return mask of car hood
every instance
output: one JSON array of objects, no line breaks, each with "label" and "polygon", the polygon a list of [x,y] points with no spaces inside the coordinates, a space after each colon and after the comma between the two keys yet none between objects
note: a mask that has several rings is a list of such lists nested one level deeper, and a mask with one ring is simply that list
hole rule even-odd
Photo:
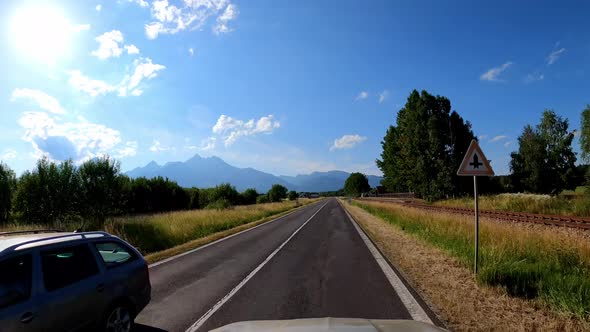
[{"label": "car hood", "polygon": [[447,331],[433,325],[421,322],[410,320],[374,320],[350,318],[315,318],[311,319],[277,320],[237,322],[212,330],[216,332],[264,332],[268,331],[295,332],[330,331],[338,332],[342,331],[351,332],[396,332],[400,331],[413,332],[434,332]]}]

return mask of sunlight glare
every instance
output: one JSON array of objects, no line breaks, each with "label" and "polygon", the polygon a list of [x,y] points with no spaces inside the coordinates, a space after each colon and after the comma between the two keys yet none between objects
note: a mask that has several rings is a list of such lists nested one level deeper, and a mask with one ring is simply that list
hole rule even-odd
[{"label": "sunlight glare", "polygon": [[13,17],[12,24],[12,35],[17,49],[24,55],[46,64],[52,64],[68,52],[71,33],[72,29],[69,23],[63,14],[59,9],[48,6],[33,6],[22,8],[17,11]]}]

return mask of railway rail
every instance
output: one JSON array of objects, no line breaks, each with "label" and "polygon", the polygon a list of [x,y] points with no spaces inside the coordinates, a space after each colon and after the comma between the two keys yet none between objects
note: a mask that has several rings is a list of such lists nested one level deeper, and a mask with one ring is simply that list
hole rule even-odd
[{"label": "railway rail", "polygon": [[[575,228],[579,229],[590,230],[590,218],[557,215],[539,214],[494,210],[479,210],[480,217],[485,217],[498,220],[507,221],[511,221],[542,224],[555,226]],[[447,207],[430,205],[414,201],[413,199],[362,198],[359,201],[372,201],[392,203],[423,210],[434,211],[464,215],[474,215],[474,210],[469,208]]]}]

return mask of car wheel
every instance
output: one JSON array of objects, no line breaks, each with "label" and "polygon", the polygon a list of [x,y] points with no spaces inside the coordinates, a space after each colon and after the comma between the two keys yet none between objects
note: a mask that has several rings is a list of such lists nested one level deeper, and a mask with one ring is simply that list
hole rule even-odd
[{"label": "car wheel", "polygon": [[105,321],[103,327],[105,332],[129,332],[132,330],[133,322],[131,313],[127,307],[121,304],[119,304],[114,306],[107,312]]}]

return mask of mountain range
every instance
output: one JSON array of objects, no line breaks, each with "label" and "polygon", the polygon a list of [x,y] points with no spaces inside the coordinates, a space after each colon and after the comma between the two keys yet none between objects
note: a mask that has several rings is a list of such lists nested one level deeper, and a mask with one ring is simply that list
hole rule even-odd
[{"label": "mountain range", "polygon": [[[130,178],[145,177],[149,178],[159,176],[166,177],[176,182],[183,187],[196,187],[203,188],[212,187],[224,183],[231,183],[237,190],[242,191],[248,188],[253,188],[260,192],[266,192],[274,184],[280,184],[291,190],[302,192],[314,192],[335,191],[343,188],[344,184],[350,173],[340,171],[314,172],[310,174],[291,176],[277,176],[251,168],[240,168],[230,165],[218,157],[203,157],[196,155],[184,162],[169,162],[161,166],[153,161],[142,167],[138,167],[126,173]],[[378,176],[368,175],[369,184],[373,187],[378,186],[382,178]]]}]

